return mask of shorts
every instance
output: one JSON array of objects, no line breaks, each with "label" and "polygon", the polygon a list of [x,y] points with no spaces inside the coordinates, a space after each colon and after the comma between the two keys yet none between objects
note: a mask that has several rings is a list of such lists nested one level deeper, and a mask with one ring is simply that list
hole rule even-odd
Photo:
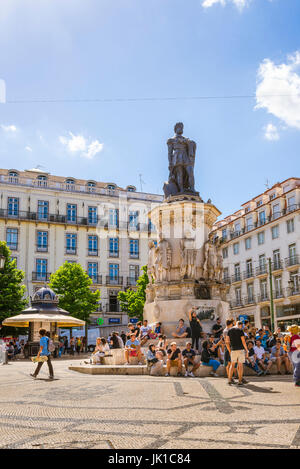
[{"label": "shorts", "polygon": [[171,366],[174,367],[178,366],[178,359],[174,359],[176,360],[170,360],[171,362]]},{"label": "shorts", "polygon": [[245,363],[245,350],[232,350],[231,353],[231,362]]}]

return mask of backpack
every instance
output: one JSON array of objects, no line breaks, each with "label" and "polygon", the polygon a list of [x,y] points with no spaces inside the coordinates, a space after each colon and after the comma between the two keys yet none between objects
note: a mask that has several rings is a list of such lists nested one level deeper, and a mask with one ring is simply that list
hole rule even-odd
[{"label": "backpack", "polygon": [[52,339],[49,339],[48,346],[49,353],[50,352],[54,352],[56,347],[55,346]]}]

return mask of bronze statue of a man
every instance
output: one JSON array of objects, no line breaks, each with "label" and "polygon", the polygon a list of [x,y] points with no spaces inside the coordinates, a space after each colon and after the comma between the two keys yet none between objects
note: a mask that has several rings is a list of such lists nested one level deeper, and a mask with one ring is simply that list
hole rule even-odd
[{"label": "bronze statue of a man", "polygon": [[167,140],[168,149],[169,169],[169,176],[170,192],[166,195],[172,195],[188,193],[195,193],[194,170],[196,147],[196,143],[193,141],[183,136],[183,124],[180,122],[175,124],[174,128],[175,132],[175,136]]}]

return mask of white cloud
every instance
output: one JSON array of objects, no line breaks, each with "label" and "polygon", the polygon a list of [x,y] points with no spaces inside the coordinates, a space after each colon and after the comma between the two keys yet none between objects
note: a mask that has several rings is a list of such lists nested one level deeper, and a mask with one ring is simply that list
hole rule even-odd
[{"label": "white cloud", "polygon": [[256,100],[256,109],[266,109],[268,113],[272,114],[281,120],[288,126],[300,129],[300,76],[297,72],[300,68],[300,51],[296,51],[293,55],[289,55],[286,62],[277,65],[269,59],[266,59],[260,64],[257,75]]},{"label": "white cloud", "polygon": [[103,147],[103,143],[101,143],[97,140],[94,141],[90,143],[92,144],[88,145],[87,150],[84,155],[86,158],[91,159],[98,153],[102,151]]},{"label": "white cloud", "polygon": [[32,152],[32,148],[30,146],[26,146],[25,149],[26,150],[30,152]]},{"label": "white cloud", "polygon": [[204,0],[202,4],[202,5],[204,8],[208,8],[213,6],[217,4],[224,6],[230,3],[234,4],[238,9],[242,10],[245,6],[249,5],[249,4],[251,0]]},{"label": "white cloud", "polygon": [[271,123],[269,123],[264,129],[265,131],[264,138],[270,141],[275,141],[279,140],[280,137],[279,134],[277,127]]},{"label": "white cloud", "polygon": [[16,132],[17,130],[16,126],[14,125],[1,125],[2,130],[6,132]]},{"label": "white cloud", "polygon": [[69,132],[70,137],[66,137],[62,136],[59,137],[59,141],[65,146],[70,153],[79,153],[83,157],[90,159],[93,159],[96,154],[102,151],[103,147],[103,143],[101,143],[97,140],[91,141],[83,136],[81,135],[74,135],[73,133]]}]

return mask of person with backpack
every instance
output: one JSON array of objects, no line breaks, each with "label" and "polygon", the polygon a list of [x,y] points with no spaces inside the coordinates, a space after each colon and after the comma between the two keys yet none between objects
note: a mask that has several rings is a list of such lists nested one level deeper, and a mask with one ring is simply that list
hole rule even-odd
[{"label": "person with backpack", "polygon": [[[36,359],[40,359],[40,357],[46,357],[48,367],[49,371],[49,379],[52,380],[54,379],[54,374],[52,365],[51,360],[51,354],[49,350],[49,337],[47,337],[45,329],[41,329],[39,330],[40,340],[40,348]],[[34,373],[30,375],[34,378],[36,378],[44,362],[43,361],[39,361],[36,369]]]}]

